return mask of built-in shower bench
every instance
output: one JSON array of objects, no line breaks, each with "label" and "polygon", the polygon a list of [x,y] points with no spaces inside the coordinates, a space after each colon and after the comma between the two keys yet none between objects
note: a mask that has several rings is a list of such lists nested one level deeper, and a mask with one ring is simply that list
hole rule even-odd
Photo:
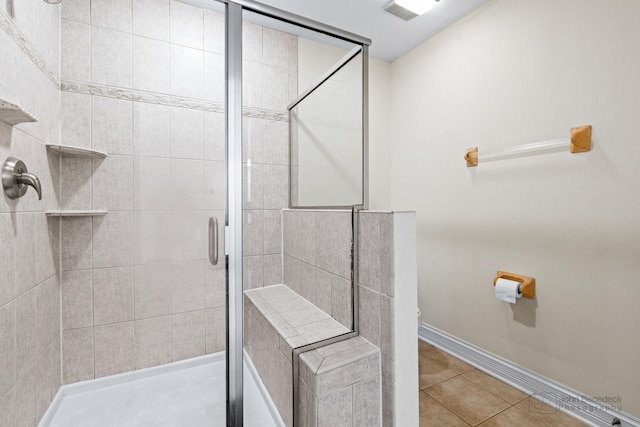
[{"label": "built-in shower bench", "polygon": [[[323,311],[285,285],[277,285],[245,291],[245,348],[287,426],[293,426],[293,378],[292,349],[347,333],[348,329]],[[356,337],[303,353],[300,358],[300,366],[298,398],[300,403],[300,426],[344,425],[363,426],[377,425],[370,417],[379,415],[380,377],[380,350],[361,337]]]}]

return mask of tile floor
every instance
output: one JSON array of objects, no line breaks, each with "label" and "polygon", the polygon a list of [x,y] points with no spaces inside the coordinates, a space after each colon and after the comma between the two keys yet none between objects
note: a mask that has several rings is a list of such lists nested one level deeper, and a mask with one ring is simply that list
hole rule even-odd
[{"label": "tile floor", "polygon": [[457,427],[479,426],[484,427],[575,427],[587,425],[550,406],[545,405],[514,388],[482,372],[441,350],[419,339],[419,375],[420,427],[442,426]]}]

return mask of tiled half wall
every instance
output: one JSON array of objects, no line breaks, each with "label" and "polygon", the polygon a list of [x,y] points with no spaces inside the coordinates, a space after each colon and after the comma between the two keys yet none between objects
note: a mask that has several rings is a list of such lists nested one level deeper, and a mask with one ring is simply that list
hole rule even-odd
[{"label": "tiled half wall", "polygon": [[[415,214],[411,212],[384,212],[362,211],[358,214],[359,228],[358,242],[359,248],[359,335],[380,350],[381,377],[382,426],[417,425],[417,401],[414,395],[417,384],[417,348],[415,344],[417,300],[417,283]],[[284,240],[284,284],[345,326],[351,328],[351,309],[350,254],[352,230],[352,215],[350,211],[284,210],[283,214]],[[396,411],[396,402],[403,402],[403,412]]]},{"label": "tiled half wall", "polygon": [[347,328],[352,330],[351,261],[352,227],[352,211],[306,210],[283,210],[283,218],[284,284],[328,314]]}]

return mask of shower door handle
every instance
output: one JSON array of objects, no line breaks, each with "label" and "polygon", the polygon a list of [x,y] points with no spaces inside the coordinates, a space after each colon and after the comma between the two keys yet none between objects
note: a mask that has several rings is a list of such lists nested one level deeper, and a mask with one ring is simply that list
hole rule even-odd
[{"label": "shower door handle", "polygon": [[208,253],[209,257],[209,262],[213,265],[217,265],[218,261],[218,221],[216,217],[209,217],[209,249]]}]

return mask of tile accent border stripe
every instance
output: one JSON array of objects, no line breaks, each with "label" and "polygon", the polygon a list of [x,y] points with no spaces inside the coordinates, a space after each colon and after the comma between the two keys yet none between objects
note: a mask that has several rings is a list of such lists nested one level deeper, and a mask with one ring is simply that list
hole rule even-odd
[{"label": "tile accent border stripe", "polygon": [[[571,415],[590,425],[601,427],[609,427],[614,417],[620,419],[625,426],[633,426],[640,427],[640,419],[603,404],[587,404],[596,401],[586,395],[545,377],[492,354],[433,327],[425,323],[421,323],[418,332],[418,338],[443,350],[485,372],[547,404]],[[574,402],[578,404],[571,404],[572,408],[558,408],[558,402]],[[584,405],[577,402],[585,402]]]},{"label": "tile accent border stripe", "polygon": [[[209,101],[156,93],[92,83],[88,83],[68,81],[62,81],[60,85],[61,90],[67,92],[93,95],[111,98],[162,105],[200,110],[218,113],[225,113],[225,108],[223,103]],[[243,116],[248,117],[287,122],[289,121],[288,113],[257,108],[243,107]]]},{"label": "tile accent border stripe", "polygon": [[24,35],[15,24],[11,18],[2,10],[0,10],[0,29],[6,33],[9,38],[13,40],[16,44],[23,52],[44,74],[54,85],[59,86],[59,82],[60,80],[57,72],[51,70],[35,47]]}]

